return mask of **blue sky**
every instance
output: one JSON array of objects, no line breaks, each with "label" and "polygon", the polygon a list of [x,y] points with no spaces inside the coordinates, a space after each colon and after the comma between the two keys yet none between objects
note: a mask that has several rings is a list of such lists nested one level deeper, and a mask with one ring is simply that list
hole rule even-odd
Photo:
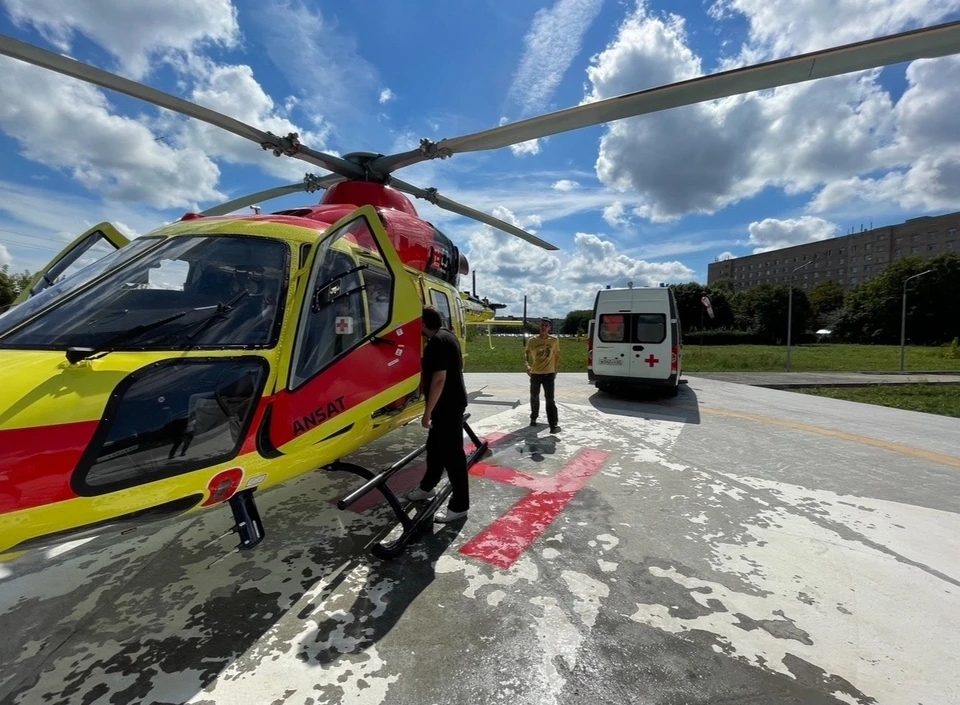
[{"label": "blue sky", "polygon": [[[0,32],[70,55],[281,134],[296,129],[307,145],[340,154],[352,151],[394,152],[414,146],[421,137],[451,137],[602,98],[751,63],[960,18],[960,0],[734,0],[631,1],[601,0],[334,3],[311,0],[142,0],[72,0],[68,14],[59,0],[0,0]],[[560,135],[529,145],[419,164],[397,176],[518,224],[561,247],[553,254],[417,200],[417,209],[457,241],[478,273],[478,289],[516,312],[525,293],[537,315],[588,306],[599,286],[705,280],[707,263],[726,253],[737,255],[841,234],[871,221],[876,225],[960,209],[960,59],[950,57],[684,108]],[[33,271],[71,238],[104,219],[135,235],[230,197],[301,179],[310,166],[298,160],[276,159],[248,142],[136,101],[0,57],[0,264]],[[263,204],[275,210],[318,198],[309,194]]]}]

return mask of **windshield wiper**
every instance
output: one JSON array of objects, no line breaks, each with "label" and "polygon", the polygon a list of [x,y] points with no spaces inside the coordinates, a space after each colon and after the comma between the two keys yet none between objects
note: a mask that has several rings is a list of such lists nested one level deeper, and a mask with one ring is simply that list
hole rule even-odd
[{"label": "windshield wiper", "polygon": [[145,333],[192,313],[212,309],[209,317],[204,321],[204,325],[217,316],[232,309],[234,304],[248,292],[243,291],[226,304],[219,303],[214,306],[207,306],[191,308],[133,328],[117,335],[100,345],[93,347],[68,347],[66,351],[66,359],[72,364],[101,352],[109,353],[118,345],[128,340],[132,340]]},{"label": "windshield wiper", "polygon": [[226,304],[218,304],[217,308],[205,319],[201,323],[194,331],[187,335],[187,339],[191,340],[208,327],[210,323],[223,314],[233,310],[234,305],[242,298],[249,294],[245,289]]}]

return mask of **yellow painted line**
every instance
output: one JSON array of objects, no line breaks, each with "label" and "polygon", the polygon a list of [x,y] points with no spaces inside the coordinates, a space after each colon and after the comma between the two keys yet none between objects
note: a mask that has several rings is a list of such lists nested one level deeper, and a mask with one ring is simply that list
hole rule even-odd
[{"label": "yellow painted line", "polygon": [[960,469],[960,458],[946,455],[901,444],[835,430],[794,422],[776,419],[739,412],[710,408],[700,406],[700,412],[707,414],[718,415],[782,427],[849,441],[861,444]]}]

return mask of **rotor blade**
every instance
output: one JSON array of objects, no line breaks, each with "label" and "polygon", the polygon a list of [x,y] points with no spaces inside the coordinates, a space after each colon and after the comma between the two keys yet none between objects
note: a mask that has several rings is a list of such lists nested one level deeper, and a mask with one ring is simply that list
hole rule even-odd
[{"label": "rotor blade", "polygon": [[420,149],[378,158],[370,164],[372,171],[382,174],[432,158],[445,158],[457,153],[497,149],[531,140],[626,118],[736,95],[860,71],[923,58],[933,58],[960,53],[960,20],[935,26],[740,68],[615,97],[563,110],[457,138],[444,139],[437,143],[422,139]]},{"label": "rotor blade", "polygon": [[422,189],[392,177],[389,183],[392,187],[428,201],[441,208],[476,220],[506,232],[547,250],[558,250],[558,247],[504,221],[482,212],[456,202],[438,194],[436,189]]},{"label": "rotor blade", "polygon": [[273,150],[275,155],[286,154],[303,160],[347,177],[363,177],[363,170],[346,160],[307,148],[299,144],[294,133],[282,138],[211,110],[163,92],[83,63],[0,34],[0,54],[140,99],[208,123]]},{"label": "rotor blade", "polygon": [[273,188],[246,195],[204,210],[199,214],[205,216],[216,216],[225,215],[250,205],[294,193],[318,190],[327,188],[345,179],[338,175],[331,175],[323,178],[319,178],[309,175],[304,181]]}]

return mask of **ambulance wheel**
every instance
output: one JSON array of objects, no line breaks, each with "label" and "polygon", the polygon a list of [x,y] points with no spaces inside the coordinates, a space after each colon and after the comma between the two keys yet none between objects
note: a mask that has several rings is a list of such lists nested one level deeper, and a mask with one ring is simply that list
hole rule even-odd
[{"label": "ambulance wheel", "polygon": [[667,388],[666,396],[673,398],[678,397],[679,391],[679,385],[675,385]]}]

